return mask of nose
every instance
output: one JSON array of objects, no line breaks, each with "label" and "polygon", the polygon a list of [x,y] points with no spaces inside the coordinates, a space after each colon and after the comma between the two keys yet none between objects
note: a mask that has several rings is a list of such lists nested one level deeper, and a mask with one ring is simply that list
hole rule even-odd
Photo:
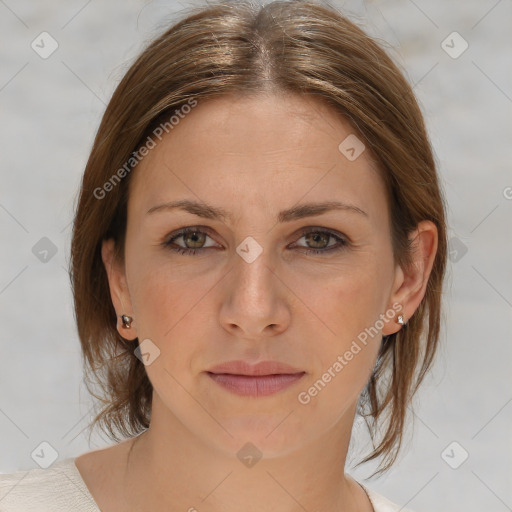
[{"label": "nose", "polygon": [[279,275],[279,271],[275,267],[275,261],[270,250],[266,251],[254,239],[245,241],[237,247],[237,253],[233,260],[233,267],[224,281],[223,290],[223,300],[220,316],[220,320],[225,328],[238,336],[254,339],[275,335],[285,330],[291,319],[290,303],[289,298],[291,292]]}]

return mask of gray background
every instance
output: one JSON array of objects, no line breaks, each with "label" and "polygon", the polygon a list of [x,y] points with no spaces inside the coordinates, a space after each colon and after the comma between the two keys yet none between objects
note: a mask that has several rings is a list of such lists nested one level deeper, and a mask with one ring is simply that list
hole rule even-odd
[{"label": "gray background", "polygon": [[[424,111],[449,205],[450,262],[446,283],[446,306],[441,351],[435,368],[417,397],[413,434],[396,466],[384,477],[366,483],[391,499],[416,511],[512,511],[511,458],[512,389],[511,384],[512,241],[510,226],[512,203],[511,143],[512,85],[510,61],[512,18],[512,0],[451,1],[390,0],[337,3],[354,21],[385,43],[412,83]],[[81,176],[102,112],[120,78],[145,41],[150,39],[185,6],[176,2],[55,0],[33,1],[0,0],[0,149],[0,245],[0,473],[38,466],[30,456],[43,440],[51,444],[61,459],[112,444],[108,439],[94,436],[90,446],[84,433],[92,414],[92,403],[83,384],[79,344],[75,329],[67,270],[73,208]],[[51,34],[60,46],[44,60],[30,46],[43,30]],[[470,46],[456,58],[447,54],[441,43],[455,30]],[[43,237],[50,239],[57,253],[44,256],[38,244]],[[371,464],[352,472],[359,480],[371,474]],[[450,38],[446,41],[459,54],[463,40]]]}]

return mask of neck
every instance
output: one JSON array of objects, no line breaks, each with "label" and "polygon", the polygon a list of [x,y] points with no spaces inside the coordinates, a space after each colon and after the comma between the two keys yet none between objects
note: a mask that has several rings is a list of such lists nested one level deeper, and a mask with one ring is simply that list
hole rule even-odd
[{"label": "neck", "polygon": [[[154,406],[150,428],[133,440],[127,457],[124,482],[127,510],[149,510],[233,512],[242,510],[252,512],[269,510],[283,512],[303,512],[307,510],[341,511],[348,512],[369,512],[373,510],[364,490],[352,479],[344,473],[345,460],[349,442],[351,429],[334,425],[332,429],[310,444],[274,457],[266,457],[263,452],[260,459],[255,445],[249,444],[238,454],[206,443],[187,429],[176,417],[163,414],[161,408]],[[240,448],[247,443],[240,441]],[[351,421],[343,423],[351,426]]]}]

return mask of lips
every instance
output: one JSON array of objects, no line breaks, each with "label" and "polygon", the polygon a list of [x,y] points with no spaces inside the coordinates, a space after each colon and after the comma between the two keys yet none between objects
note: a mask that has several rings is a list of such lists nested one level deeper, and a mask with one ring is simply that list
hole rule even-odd
[{"label": "lips", "polygon": [[254,396],[258,397],[271,395],[287,388],[302,378],[306,372],[286,364],[274,361],[263,361],[257,364],[253,364],[243,361],[231,361],[211,368],[207,373],[212,380],[227,390],[238,395],[245,396]]},{"label": "lips", "polygon": [[284,374],[293,374],[302,373],[303,371],[287,364],[274,361],[264,361],[254,364],[252,364],[242,360],[237,360],[220,364],[209,369],[209,373],[225,373],[237,375],[243,375],[254,376]]}]

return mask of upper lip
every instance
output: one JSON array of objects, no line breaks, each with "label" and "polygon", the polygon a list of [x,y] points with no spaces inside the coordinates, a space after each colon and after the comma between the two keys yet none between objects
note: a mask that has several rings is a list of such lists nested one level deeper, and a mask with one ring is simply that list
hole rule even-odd
[{"label": "upper lip", "polygon": [[289,374],[304,373],[304,371],[291,366],[287,364],[274,361],[262,361],[254,364],[241,360],[236,360],[223,363],[215,366],[209,369],[208,372],[217,374],[221,373],[225,373],[237,375],[243,375],[256,376],[280,374]]}]

